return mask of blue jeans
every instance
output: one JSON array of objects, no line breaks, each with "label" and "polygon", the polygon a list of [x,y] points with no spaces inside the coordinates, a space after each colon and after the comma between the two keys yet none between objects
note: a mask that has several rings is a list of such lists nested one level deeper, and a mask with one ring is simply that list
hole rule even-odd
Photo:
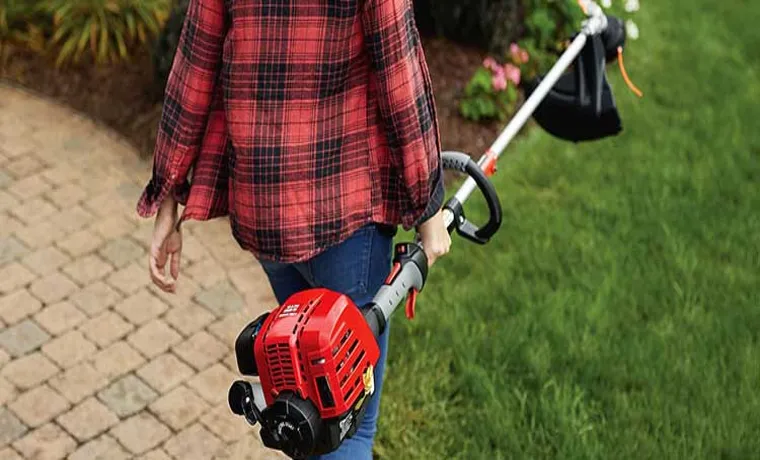
[{"label": "blue jeans", "polygon": [[[390,272],[392,257],[393,236],[373,224],[360,229],[342,243],[325,251],[309,261],[293,264],[276,263],[267,261],[260,262],[267,276],[279,303],[283,303],[294,293],[313,287],[321,287],[345,294],[350,297],[357,306],[362,307],[371,301],[375,293],[382,285]],[[353,437],[345,440],[337,450],[329,454],[313,459],[336,460],[372,460],[372,447],[377,425],[388,341],[388,326],[379,339],[380,357],[374,370],[376,390],[366,409],[365,416]]]}]

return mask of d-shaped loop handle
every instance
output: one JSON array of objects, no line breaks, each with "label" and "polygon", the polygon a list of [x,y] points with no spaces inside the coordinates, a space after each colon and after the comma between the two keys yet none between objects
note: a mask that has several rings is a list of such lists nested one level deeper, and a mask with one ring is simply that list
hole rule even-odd
[{"label": "d-shaped loop handle", "polygon": [[459,235],[479,244],[486,244],[500,227],[502,220],[502,210],[499,198],[493,185],[486,175],[485,171],[466,153],[448,151],[442,153],[442,164],[445,169],[455,170],[466,174],[474,180],[486,200],[489,211],[489,220],[484,226],[477,227],[466,219],[464,215],[463,205],[453,196],[443,207],[452,213],[454,218],[449,228],[450,233],[455,227]]}]

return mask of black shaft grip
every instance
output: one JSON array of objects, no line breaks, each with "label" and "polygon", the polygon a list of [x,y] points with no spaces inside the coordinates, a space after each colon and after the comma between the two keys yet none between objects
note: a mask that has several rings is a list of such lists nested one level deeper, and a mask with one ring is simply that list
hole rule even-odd
[{"label": "black shaft grip", "polygon": [[466,173],[468,164],[472,161],[471,157],[465,153],[459,152],[448,151],[442,153],[442,164],[444,169],[448,169]]},{"label": "black shaft grip", "polygon": [[370,304],[365,307],[364,316],[376,337],[382,334],[389,319],[396,309],[412,290],[419,292],[423,289],[427,276],[428,267],[427,258],[421,246],[414,243],[398,243],[396,247],[396,253],[393,264],[399,269],[389,281],[380,288]]}]

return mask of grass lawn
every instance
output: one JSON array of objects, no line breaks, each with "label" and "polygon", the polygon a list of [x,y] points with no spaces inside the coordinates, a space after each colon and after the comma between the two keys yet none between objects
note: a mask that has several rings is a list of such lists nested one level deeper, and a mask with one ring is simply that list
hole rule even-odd
[{"label": "grass lawn", "polygon": [[[615,67],[610,69],[626,130],[619,138],[575,146],[557,141],[537,129],[531,130],[504,155],[495,180],[506,216],[499,236],[482,248],[456,238],[451,254],[436,266],[419,301],[416,320],[408,322],[399,310],[392,325],[391,351],[376,452],[385,459],[614,458],[757,458],[760,448],[760,138],[756,117],[760,117],[760,4],[747,1],[670,0],[644,3],[637,17],[642,39],[631,43],[625,55],[628,72],[646,96],[640,100],[627,91]],[[471,216],[483,215],[478,200],[471,200]]]}]

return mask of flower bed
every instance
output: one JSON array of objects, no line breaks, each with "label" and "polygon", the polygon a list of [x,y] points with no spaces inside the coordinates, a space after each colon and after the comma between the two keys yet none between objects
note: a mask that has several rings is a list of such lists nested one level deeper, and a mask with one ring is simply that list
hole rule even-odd
[{"label": "flower bed", "polygon": [[[504,56],[495,55],[487,57],[471,76],[459,106],[461,115],[466,119],[479,122],[493,120],[504,121],[515,112],[521,100],[520,95],[521,83],[531,80],[549,71],[558,57],[567,47],[574,33],[579,30],[584,16],[576,0],[528,0],[529,6],[525,21],[526,27],[525,36],[510,45]],[[601,0],[600,5],[614,15],[625,19],[627,38],[635,40],[639,35],[639,29],[632,16],[639,10],[639,0]]]}]

